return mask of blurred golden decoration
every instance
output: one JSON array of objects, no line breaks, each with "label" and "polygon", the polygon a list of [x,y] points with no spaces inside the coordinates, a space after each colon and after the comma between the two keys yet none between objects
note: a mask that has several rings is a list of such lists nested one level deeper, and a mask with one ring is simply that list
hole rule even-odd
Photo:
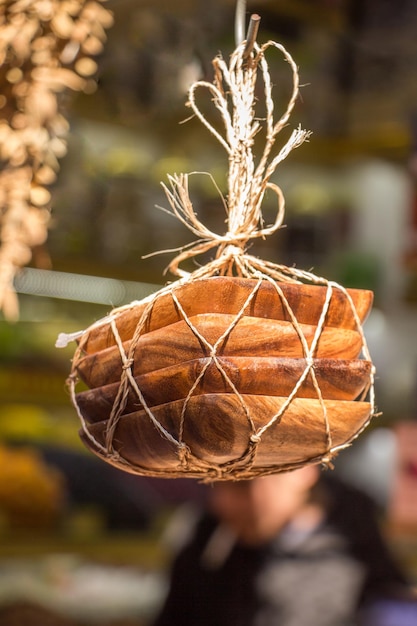
[{"label": "blurred golden decoration", "polygon": [[45,464],[40,454],[34,449],[29,447],[21,448],[14,448],[0,445],[0,462],[2,469],[0,477],[0,523],[8,529],[51,528],[57,523],[64,509],[65,501],[65,484],[63,476],[55,469]]},{"label": "blurred golden decoration", "polygon": [[50,215],[51,194],[46,187],[55,181],[59,170],[59,159],[66,154],[66,141],[69,125],[64,113],[64,95],[67,90],[93,92],[97,65],[89,56],[101,53],[106,40],[106,31],[113,23],[112,13],[101,5],[104,0],[3,0],[0,6],[0,134],[0,308],[8,320],[15,320],[18,316],[18,303],[13,283],[16,272],[31,261],[33,248],[45,243]]}]

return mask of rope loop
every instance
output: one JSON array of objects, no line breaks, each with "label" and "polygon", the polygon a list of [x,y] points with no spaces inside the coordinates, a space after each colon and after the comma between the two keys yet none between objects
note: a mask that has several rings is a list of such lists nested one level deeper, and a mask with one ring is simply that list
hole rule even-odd
[{"label": "rope loop", "polygon": [[[212,179],[226,212],[228,226],[226,236],[211,231],[200,222],[193,208],[188,189],[189,174],[168,176],[170,187],[162,184],[173,214],[199,238],[195,242],[179,249],[179,253],[166,268],[175,275],[182,277],[186,275],[179,265],[185,261],[206,253],[214,248],[218,248],[213,265],[207,264],[213,273],[230,274],[234,270],[241,275],[241,265],[250,265],[249,257],[241,264],[239,260],[245,257],[248,241],[258,238],[263,238],[273,233],[282,226],[285,204],[282,189],[270,180],[279,163],[284,160],[293,149],[299,146],[309,137],[310,133],[299,128],[292,133],[289,139],[276,155],[272,154],[277,135],[286,125],[297,100],[299,89],[298,71],[295,62],[283,46],[270,41],[262,46],[254,45],[253,59],[249,67],[244,58],[245,44],[239,45],[231,56],[229,66],[220,55],[213,60],[214,72],[214,82],[198,81],[190,87],[188,103],[194,114],[226,151],[229,163],[227,203],[216,183]],[[269,48],[278,49],[289,64],[292,72],[293,84],[290,100],[283,115],[275,122],[271,80],[265,54]],[[197,103],[197,91],[206,91],[223,123],[223,133],[218,130],[208,120]],[[277,197],[278,205],[276,217],[271,225],[265,227],[262,212],[262,206],[267,188]],[[266,114],[258,112],[257,75],[263,78]],[[260,158],[256,160],[253,151],[255,137],[263,130],[265,144]],[[231,255],[231,245],[237,248]]]},{"label": "rope loop", "polygon": [[[361,338],[361,358],[371,361],[360,319],[348,290],[334,282],[305,271],[260,259],[247,252],[248,242],[271,235],[283,226],[285,203],[282,189],[270,179],[280,163],[309,137],[309,133],[299,128],[295,129],[283,147],[273,155],[277,135],[287,124],[298,97],[299,83],[297,66],[283,46],[270,41],[261,46],[254,43],[249,64],[245,58],[245,42],[238,46],[227,64],[220,55],[214,59],[214,82],[199,81],[190,87],[188,106],[225,150],[229,161],[227,201],[210,173],[198,172],[168,176],[169,185],[162,184],[173,214],[197,237],[193,242],[174,251],[176,255],[167,269],[181,279],[166,286],[142,302],[144,307],[129,342],[123,340],[125,328],[115,311],[106,318],[119,353],[122,370],[119,385],[103,434],[96,435],[77,404],[75,390],[77,375],[69,377],[70,392],[82,424],[83,432],[91,448],[106,459],[131,471],[144,475],[197,477],[205,481],[247,478],[282,471],[289,471],[311,463],[320,463],[331,468],[331,459],[361,433],[374,415],[374,367],[358,401],[368,398],[369,412],[361,426],[348,441],[338,443],[339,431],[332,432],[332,415],[320,386],[320,371],[315,365],[335,291],[341,291],[335,299],[345,298],[350,306],[354,329]],[[230,373],[225,347],[238,332],[237,327],[264,297],[261,290],[266,284],[281,306],[278,316],[297,344],[299,376],[291,389],[287,388],[276,404],[256,403],[249,399],[254,391],[243,391],[236,377]],[[157,309],[158,299],[166,296],[178,315],[180,322],[195,345],[200,346],[202,360],[187,389],[181,389],[180,404],[176,404],[172,420],[156,410],[141,376],[134,374],[132,364],[141,354],[139,343]],[[193,439],[193,404],[204,391],[205,375],[214,371],[224,393],[233,397],[233,406],[227,398],[226,411],[231,406],[246,430],[243,444],[229,456],[222,448],[217,456],[213,441],[207,457],[203,444]],[[214,276],[227,276],[254,279],[249,292],[222,329],[220,336],[210,337],[181,296],[179,289],[190,283]],[[289,440],[290,418],[300,409],[306,390],[311,393],[321,430],[319,444],[314,453],[308,454],[309,437],[313,431],[306,428],[306,453],[304,457],[273,464],[269,455],[264,462],[263,449],[271,440],[277,443],[281,425],[284,433],[276,446],[284,448]],[[140,416],[134,424],[138,445],[143,445],[150,424],[164,441],[169,466],[160,469],[139,467],[124,458],[123,421],[132,419],[131,402]],[[226,234],[219,234],[206,227],[197,216],[189,195],[189,177],[196,174],[209,175],[227,215]],[[298,319],[283,285],[304,284],[325,286],[324,301],[312,331],[305,332],[307,324]],[[282,53],[291,70],[293,81],[292,93],[285,111],[276,122],[272,94],[272,83],[265,54],[271,47]],[[221,132],[210,123],[197,104],[197,94],[206,91],[223,124]],[[264,223],[262,208],[267,193],[277,202],[274,218],[269,226]],[[189,272],[182,269],[183,262],[212,254],[212,259]],[[88,332],[80,340],[73,367],[76,373],[78,361],[84,357],[83,346],[87,343]],[[266,114],[259,113],[259,75],[263,81]],[[199,413],[197,418],[208,419],[201,431],[201,438],[211,432],[210,416]],[[253,155],[255,136],[257,147],[264,138],[264,148],[259,159]],[[307,413],[295,426],[301,430],[310,417]],[[219,433],[216,425],[215,436],[224,437],[227,429]],[[209,410],[216,411],[214,402]]]}]

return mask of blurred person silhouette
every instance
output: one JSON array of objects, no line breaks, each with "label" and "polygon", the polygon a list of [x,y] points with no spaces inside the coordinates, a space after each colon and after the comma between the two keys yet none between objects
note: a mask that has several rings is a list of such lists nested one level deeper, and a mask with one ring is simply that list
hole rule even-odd
[{"label": "blurred person silhouette", "polygon": [[[295,471],[266,476],[244,481],[217,482],[209,488],[207,507],[186,544],[178,553],[173,563],[168,594],[153,626],[354,626],[363,624],[372,614],[361,611],[383,599],[403,603],[412,602],[411,586],[390,552],[381,532],[375,504],[368,496],[312,464]],[[397,620],[392,626],[417,625],[417,611],[412,622]],[[365,626],[381,626],[375,622],[368,621]]]}]

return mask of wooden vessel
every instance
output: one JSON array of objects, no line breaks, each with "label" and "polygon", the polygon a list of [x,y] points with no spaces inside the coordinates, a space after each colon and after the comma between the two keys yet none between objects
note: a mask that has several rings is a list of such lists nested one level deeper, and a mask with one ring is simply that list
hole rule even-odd
[{"label": "wooden vessel", "polygon": [[[186,398],[198,379],[198,383],[193,390],[193,396],[208,393],[232,393],[235,388],[240,394],[259,395],[289,396],[308,365],[305,359],[270,357],[219,357],[216,364],[209,357],[205,357],[184,362],[135,377],[136,385],[141,391],[148,406],[153,406]],[[323,396],[328,399],[339,400],[355,400],[364,390],[369,380],[372,364],[367,360],[314,359],[313,368],[317,382]],[[110,416],[121,382],[114,382],[109,384],[78,393],[77,402],[87,422],[100,421]],[[297,392],[297,397],[317,398],[317,391],[314,385],[312,372],[309,372]],[[133,412],[138,407],[138,397],[130,386],[123,413]]]},{"label": "wooden vessel", "polygon": [[[325,303],[328,288],[326,286],[295,283],[274,283],[263,280],[243,311],[246,316],[287,321],[291,321],[290,311],[294,314],[299,323],[317,325]],[[122,342],[131,339],[138,325],[143,321],[142,334],[167,326],[183,319],[183,314],[178,308],[170,293],[166,293],[153,301],[144,300],[115,310],[109,317],[92,326],[82,342],[83,351],[87,353],[95,353],[115,344],[114,334],[111,328],[110,319],[115,319]],[[222,276],[199,279],[198,280],[177,286],[174,293],[187,317],[208,313],[238,315],[258,284],[253,279]],[[341,328],[356,329],[357,324],[353,315],[350,299],[362,324],[369,313],[373,299],[372,291],[353,289],[344,290],[333,289],[326,317],[326,326]]]},{"label": "wooden vessel", "polygon": [[372,362],[364,357],[362,325],[370,309],[373,295],[370,291],[230,277],[211,277],[182,284],[153,298],[118,309],[83,333],[73,366],[72,379],[80,380],[85,387],[74,395],[83,426],[81,436],[87,447],[107,461],[134,473],[164,476],[196,476],[204,480],[247,477],[295,467],[329,458],[357,435],[370,419],[373,407],[366,397],[373,373]]},{"label": "wooden vessel", "polygon": [[[133,370],[136,375],[147,373],[191,360],[210,356],[214,349],[218,356],[261,356],[299,358],[304,356],[311,344],[316,332],[316,326],[300,324],[298,330],[289,322],[244,316],[233,326],[236,318],[231,315],[209,314],[190,317],[187,321],[180,321],[163,328],[141,335],[132,348],[133,340],[123,342],[123,351],[133,359]],[[120,380],[123,364],[119,346],[115,345],[96,353],[84,356],[77,365],[77,372],[81,379],[90,387],[95,387]],[[325,327],[321,333],[314,355],[318,358],[333,358],[356,359],[360,353],[362,344],[360,334],[356,331],[343,328]],[[301,332],[307,345],[303,347]]]},{"label": "wooden vessel", "polygon": [[[154,407],[152,412],[162,427],[178,438],[181,424],[183,420],[183,438],[190,450],[190,460],[182,471],[187,475],[199,461],[204,461],[208,473],[214,467],[228,472],[229,476],[241,473],[250,442],[251,435],[270,421],[282,408],[287,399],[281,397],[244,395],[242,401],[233,394],[206,394],[191,398],[182,418],[183,402],[178,401]],[[262,469],[278,469],[301,465],[314,459],[318,460],[323,453],[326,442],[323,426],[323,410],[320,402],[315,399],[296,398],[288,407],[283,417],[273,424],[263,435],[259,444],[249,473]],[[178,449],[173,443],[162,436],[143,410],[120,417],[114,432],[114,445],[115,457],[126,462],[133,468],[142,468],[144,472],[169,473],[178,470]],[[332,444],[336,447],[342,445],[355,433],[359,432],[369,415],[369,403],[326,400],[325,405],[332,436]],[[89,431],[100,444],[105,444],[107,429],[106,421],[90,424]],[[84,435],[84,443],[92,445]],[[248,412],[253,421],[253,426],[248,418]]]}]

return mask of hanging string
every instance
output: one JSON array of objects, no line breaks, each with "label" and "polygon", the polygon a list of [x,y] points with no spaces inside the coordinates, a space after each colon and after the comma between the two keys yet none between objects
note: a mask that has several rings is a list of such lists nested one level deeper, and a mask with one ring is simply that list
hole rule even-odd
[{"label": "hanging string", "polygon": [[[163,186],[173,215],[191,231],[197,239],[181,248],[167,269],[180,278],[141,302],[135,302],[115,310],[85,332],[73,361],[73,373],[70,378],[71,395],[81,421],[84,435],[91,448],[100,456],[115,465],[144,475],[198,477],[204,481],[236,479],[294,469],[310,463],[320,463],[330,466],[332,459],[339,450],[349,445],[359,432],[353,433],[345,443],[335,446],[331,423],[314,366],[314,359],[325,325],[333,295],[340,289],[350,306],[356,330],[360,336],[363,359],[371,360],[358,313],[348,291],[338,284],[308,272],[256,258],[247,251],[249,242],[272,234],[282,226],[285,210],[285,200],[282,190],[271,178],[280,163],[309,137],[310,132],[296,128],[281,148],[276,150],[277,136],[287,125],[299,95],[299,79],[297,65],[284,47],[272,41],[260,46],[254,41],[243,40],[231,56],[228,65],[220,55],[214,61],[214,82],[198,81],[190,87],[188,104],[194,114],[224,149],[228,159],[228,192],[225,198],[209,173],[227,215],[227,233],[219,234],[203,225],[194,210],[189,191],[189,178],[202,173],[168,175],[168,184]],[[273,286],[300,344],[304,368],[290,393],[277,404],[261,426],[255,418],[256,407],[250,405],[229,376],[220,359],[221,347],[245,315],[261,287],[269,282]],[[175,436],[158,419],[157,409],[149,406],[134,374],[134,356],[158,299],[170,297],[179,318],[202,347],[206,362],[197,375],[179,409]],[[234,409],[243,417],[248,433],[247,442],[234,458],[224,463],[210,462],[194,454],[186,438],[187,409],[195,399],[197,390],[210,366],[216,368],[223,380],[234,403]],[[120,384],[103,432],[94,437],[77,404],[75,389],[78,363],[83,357],[83,342],[88,341],[88,330],[97,330],[100,326],[108,326],[120,356]],[[300,389],[308,380],[314,390],[313,400],[318,407],[323,433],[322,453],[309,456],[307,452],[299,461],[264,467],[257,463],[259,448],[276,425],[283,420],[297,402]],[[218,339],[211,344],[187,313],[177,293],[189,283],[217,275],[245,277],[255,279],[246,299]],[[119,439],[119,429],[126,417],[124,412],[129,393],[133,396],[142,420],[151,423],[158,435],[168,443],[175,456],[174,464],[160,469],[140,467],[123,458],[123,444]],[[282,283],[309,283],[326,287],[325,297],[312,340],[308,342],[302,327],[285,296]],[[279,51],[288,63],[292,74],[292,91],[285,112],[276,119],[266,52],[272,49]],[[121,337],[118,316],[139,304],[144,308],[126,349]],[[209,121],[196,102],[201,92],[208,94],[221,121],[221,131]],[[374,366],[360,400],[368,395],[369,411],[360,432],[365,428],[374,415]],[[274,195],[277,203],[275,217],[270,225],[265,225],[261,209],[267,191]],[[212,259],[191,273],[184,270],[181,265],[188,260],[212,252]],[[259,76],[264,83],[264,116],[258,113],[258,96]],[[264,147],[259,157],[255,156],[254,144],[262,135],[264,139]]]},{"label": "hanging string", "polygon": [[[299,91],[299,79],[297,66],[291,56],[282,45],[270,41],[260,47],[254,42],[250,64],[245,63],[245,41],[233,52],[228,65],[220,55],[214,59],[214,82],[198,81],[190,87],[188,105],[196,116],[226,151],[229,163],[227,200],[219,193],[227,215],[227,232],[221,235],[210,230],[200,221],[194,210],[189,193],[189,174],[168,175],[169,186],[162,183],[173,214],[196,235],[197,241],[182,248],[167,268],[172,274],[184,278],[190,274],[179,267],[184,261],[217,249],[214,259],[206,264],[205,276],[210,273],[224,275],[234,273],[248,275],[253,267],[251,257],[246,252],[249,240],[269,236],[282,226],[285,204],[283,193],[279,186],[270,180],[277,167],[293,149],[297,148],[310,136],[310,132],[296,128],[282,148],[274,156],[273,149],[278,135],[287,124],[296,102]],[[274,120],[274,104],[272,96],[272,85],[265,53],[272,47],[281,52],[291,68],[293,84],[291,96],[285,111],[278,120]],[[197,104],[197,91],[207,91],[223,123],[223,133],[219,132],[208,120]],[[275,219],[271,225],[265,227],[262,212],[262,205],[267,189],[277,197],[277,207]],[[256,89],[258,73],[263,78],[266,116],[263,125],[256,110],[257,98]],[[254,153],[255,137],[263,130],[265,134],[265,145],[260,157],[256,159]]]}]

